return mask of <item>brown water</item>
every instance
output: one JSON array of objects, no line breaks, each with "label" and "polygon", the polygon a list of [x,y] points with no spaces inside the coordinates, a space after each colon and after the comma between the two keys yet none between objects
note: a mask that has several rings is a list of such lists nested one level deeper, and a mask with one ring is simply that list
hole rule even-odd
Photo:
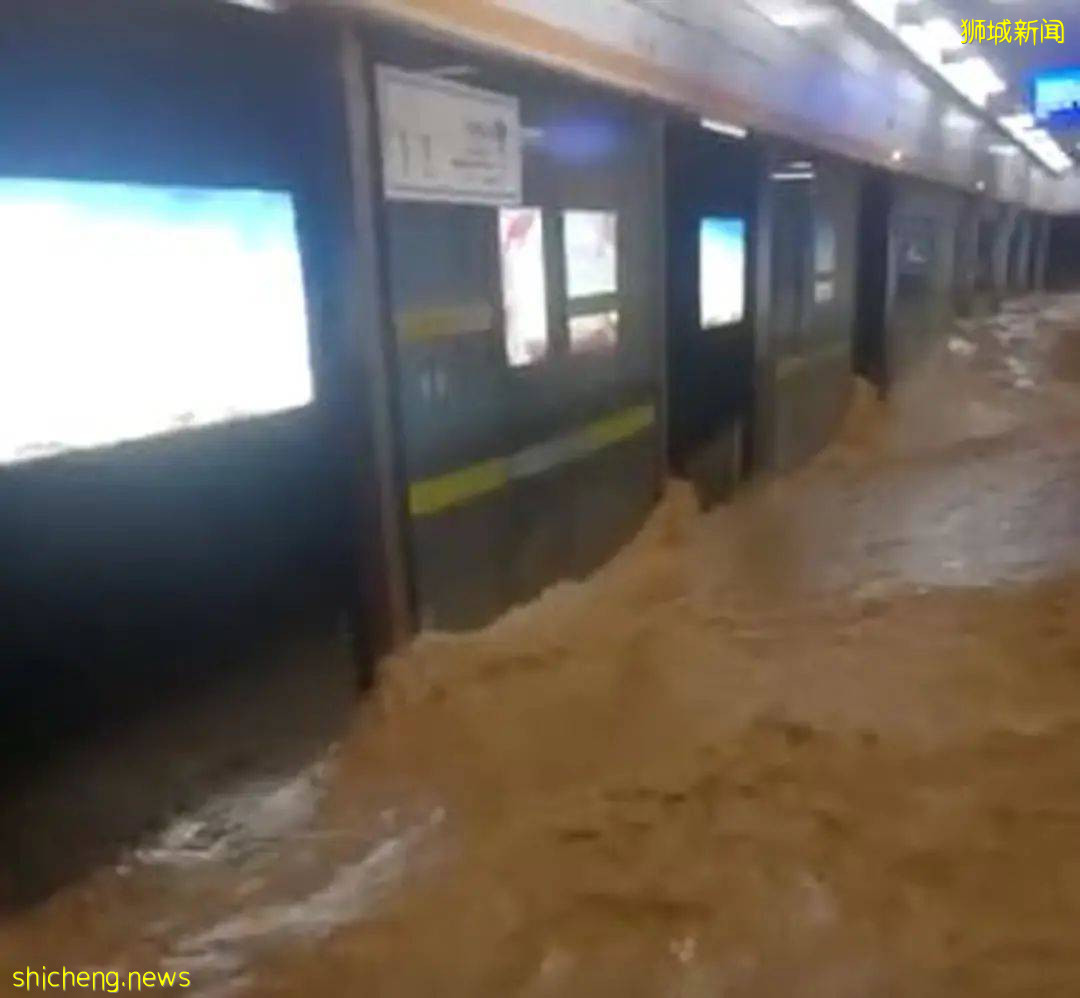
[{"label": "brown water", "polygon": [[686,489],[675,486],[634,544],[586,584],[561,585],[477,635],[426,635],[384,668],[377,690],[327,757],[285,778],[243,782],[0,928],[0,971],[31,965],[190,970],[196,994],[274,995],[1073,996],[1080,986],[1080,542],[1080,298],[1021,303],[1000,318],[970,324],[886,407],[860,387],[839,441],[802,473],[748,490],[730,505],[700,517]]}]

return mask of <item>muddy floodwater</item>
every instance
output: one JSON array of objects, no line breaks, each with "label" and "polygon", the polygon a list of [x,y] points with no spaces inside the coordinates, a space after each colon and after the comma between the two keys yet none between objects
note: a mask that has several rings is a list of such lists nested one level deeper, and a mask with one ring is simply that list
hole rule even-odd
[{"label": "muddy floodwater", "polygon": [[700,515],[687,488],[674,484],[635,542],[588,582],[561,585],[477,634],[424,636],[382,669],[375,691],[356,708],[346,733],[312,763],[272,778],[240,778],[35,903],[12,911],[0,926],[0,970],[31,966],[188,971],[194,983],[184,994],[254,996],[944,996],[1077,996],[1080,982],[1080,298],[1026,299],[996,318],[962,323],[913,379],[884,404],[860,384],[835,444],[799,473],[744,489],[732,503]]}]

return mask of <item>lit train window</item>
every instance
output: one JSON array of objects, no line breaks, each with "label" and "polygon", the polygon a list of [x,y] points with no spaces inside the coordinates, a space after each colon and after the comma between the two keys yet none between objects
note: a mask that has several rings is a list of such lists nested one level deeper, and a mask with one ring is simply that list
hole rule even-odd
[{"label": "lit train window", "polygon": [[569,319],[569,335],[571,352],[578,353],[611,350],[617,345],[618,335],[619,314],[616,310],[598,313],[573,316]]},{"label": "lit train window", "polygon": [[548,351],[547,293],[544,255],[543,214],[541,208],[500,208],[499,219],[500,254],[505,322],[505,342],[508,361],[514,367],[525,366],[543,360]]},{"label": "lit train window", "polygon": [[567,295],[571,300],[617,293],[617,216],[614,212],[594,211],[566,211],[564,215],[564,228]]},{"label": "lit train window", "polygon": [[745,315],[746,253],[746,225],[742,218],[706,217],[700,223],[700,318],[702,328],[709,329],[740,322]]},{"label": "lit train window", "polygon": [[584,210],[572,210],[564,213],[564,247],[569,319],[568,323],[569,345],[572,353],[600,352],[613,349],[618,343],[619,313],[617,306],[618,280],[618,218],[615,212]]},{"label": "lit train window", "polygon": [[304,406],[313,398],[305,298],[292,199],[281,192],[152,186],[114,183],[0,179],[0,329],[0,462],[8,463]]},{"label": "lit train window", "polygon": [[815,226],[814,249],[815,273],[819,275],[834,274],[837,268],[837,239],[835,226],[829,218],[823,216],[816,219]]}]

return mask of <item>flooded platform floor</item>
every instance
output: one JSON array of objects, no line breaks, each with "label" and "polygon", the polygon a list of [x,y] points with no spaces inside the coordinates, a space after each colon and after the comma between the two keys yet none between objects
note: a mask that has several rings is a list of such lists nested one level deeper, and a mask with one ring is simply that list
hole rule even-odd
[{"label": "flooded platform floor", "polygon": [[241,781],[37,904],[11,912],[0,927],[0,970],[31,966],[189,971],[193,994],[276,996],[920,996],[1075,995],[1080,992],[1080,412],[1080,297],[1020,301],[996,318],[966,323],[888,404],[860,386],[837,443],[797,475],[746,489],[734,503],[702,516],[676,484],[633,545],[587,583],[560,586],[476,635],[426,635],[389,664],[344,736],[315,763],[279,778]]}]

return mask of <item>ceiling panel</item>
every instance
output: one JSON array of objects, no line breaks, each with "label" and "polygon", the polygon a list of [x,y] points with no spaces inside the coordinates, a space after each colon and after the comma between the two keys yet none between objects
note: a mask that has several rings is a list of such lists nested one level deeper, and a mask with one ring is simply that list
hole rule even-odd
[{"label": "ceiling panel", "polygon": [[1023,154],[1003,159],[993,151],[1008,140],[997,125],[875,23],[877,31],[864,30],[867,16],[854,17],[851,0],[290,0],[295,5],[328,6],[373,12],[418,24],[596,79],[700,114],[795,139],[866,162],[1040,207],[1080,210],[1075,184],[1058,182]]},{"label": "ceiling panel", "polygon": [[[1030,111],[1032,104],[1032,81],[1041,72],[1066,68],[1080,68],[1080,0],[945,0],[941,5],[951,12],[958,23],[965,19],[979,19],[994,23],[1024,21],[1061,20],[1064,24],[1065,42],[1045,41],[1018,43],[1013,32],[1013,42],[995,44],[988,42],[977,45],[979,53],[990,61],[1010,87],[1009,93],[998,100],[996,107],[1006,113],[1019,107]],[[1048,128],[1061,146],[1075,157],[1080,155],[1080,128],[1074,124],[1063,128],[1059,123]]]},{"label": "ceiling panel", "polygon": [[981,19],[994,22],[1023,20],[1027,21],[1060,20],[1064,22],[1065,43],[1045,42],[1019,44],[1015,42],[995,44],[988,42],[978,46],[980,53],[1001,69],[1011,83],[1022,88],[1032,74],[1046,69],[1080,65],[1080,0],[970,0],[945,0],[941,5],[953,13],[958,24],[962,19]]}]

